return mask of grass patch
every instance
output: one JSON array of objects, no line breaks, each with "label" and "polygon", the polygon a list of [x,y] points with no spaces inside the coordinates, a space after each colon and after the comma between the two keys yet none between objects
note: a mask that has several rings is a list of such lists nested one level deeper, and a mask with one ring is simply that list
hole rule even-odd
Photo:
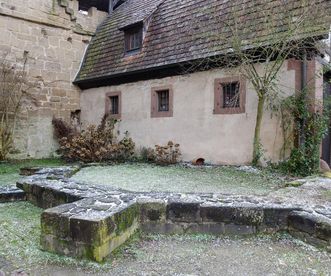
[{"label": "grass patch", "polygon": [[284,187],[285,178],[268,170],[260,170],[257,172],[243,171],[233,166],[223,166],[201,167],[192,168],[179,165],[163,167],[150,164],[145,164],[138,163],[134,164],[122,164],[111,166],[98,166],[85,168],[72,177],[73,179],[94,184],[101,184],[138,192],[144,191],[171,192],[204,193],[217,193],[244,194],[256,194],[261,195],[278,189]]},{"label": "grass patch", "polygon": [[64,161],[60,159],[29,159],[27,160],[12,160],[5,162],[0,163],[0,186],[15,185],[16,181],[20,178],[19,174],[20,168],[27,167],[48,167],[65,165]]}]

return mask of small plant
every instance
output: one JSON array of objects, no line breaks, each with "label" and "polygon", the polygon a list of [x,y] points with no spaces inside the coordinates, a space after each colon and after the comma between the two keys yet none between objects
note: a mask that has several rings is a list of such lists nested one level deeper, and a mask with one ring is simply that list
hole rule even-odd
[{"label": "small plant", "polygon": [[179,144],[175,144],[171,141],[169,141],[166,146],[155,145],[154,156],[154,162],[160,165],[166,165],[175,164],[179,162],[179,158],[181,155],[180,148],[179,150],[180,146]]},{"label": "small plant", "polygon": [[153,149],[149,147],[147,147],[149,148],[143,147],[140,152],[140,160],[144,162],[155,162],[155,153],[154,149]]},{"label": "small plant", "polygon": [[117,141],[117,137],[114,133],[115,125],[117,121],[111,118],[106,114],[103,118],[99,126],[91,125],[81,132],[76,131],[60,119],[54,119],[53,124],[55,129],[55,133],[59,140],[60,147],[59,152],[65,160],[70,161],[95,162],[116,161],[114,162],[130,160],[133,157],[135,145],[132,139],[128,137],[128,132],[122,140]]}]

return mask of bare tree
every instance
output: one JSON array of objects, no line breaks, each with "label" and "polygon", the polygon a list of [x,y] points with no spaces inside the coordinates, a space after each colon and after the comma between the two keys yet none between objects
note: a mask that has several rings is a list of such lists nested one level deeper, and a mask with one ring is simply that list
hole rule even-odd
[{"label": "bare tree", "polygon": [[[285,61],[290,58],[304,60],[311,58],[316,54],[316,44],[330,32],[330,1],[324,0],[277,0],[273,1],[267,0],[245,1],[234,0],[225,2],[218,11],[218,7],[210,7],[217,16],[214,23],[220,30],[213,30],[212,39],[210,33],[202,35],[199,39],[204,39],[204,35],[215,42],[214,48],[217,55],[211,58],[205,58],[193,63],[189,70],[193,70],[198,67],[220,67],[234,70],[247,79],[253,86],[258,98],[257,114],[254,135],[252,162],[255,166],[259,163],[261,155],[261,146],[260,137],[262,121],[266,105],[274,105],[278,91],[278,79],[279,73]],[[200,25],[205,22],[196,22]],[[238,101],[233,99],[234,104]]]},{"label": "bare tree", "polygon": [[22,105],[24,99],[30,97],[28,91],[30,89],[36,85],[27,80],[26,68],[27,58],[25,57],[22,63],[13,64],[4,57],[0,62],[0,161],[5,160],[10,152],[13,148],[14,130],[15,132],[16,123],[20,113]]}]

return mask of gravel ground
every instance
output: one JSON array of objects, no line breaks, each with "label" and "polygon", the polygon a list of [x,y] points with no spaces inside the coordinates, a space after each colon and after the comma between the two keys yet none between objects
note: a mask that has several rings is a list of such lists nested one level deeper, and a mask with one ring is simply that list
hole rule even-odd
[{"label": "gravel ground", "polygon": [[106,275],[131,276],[169,275],[173,276],[214,275],[331,275],[331,255],[327,253],[306,245],[286,235],[252,237],[248,238],[217,238],[203,235],[177,236],[162,236],[156,235],[137,237],[117,251],[114,257],[109,259],[103,264],[98,264],[84,260],[78,260],[41,251],[39,244],[40,230],[40,215],[42,210],[26,202],[0,204],[0,271],[10,274],[15,271],[22,273],[16,275],[30,275],[57,276]]},{"label": "gravel ground", "polygon": [[[224,238],[216,239],[206,236],[175,236],[171,237],[163,236],[152,236],[125,250],[120,258],[113,261],[113,267],[106,272],[95,274],[99,275],[145,276],[164,275],[175,276],[212,275],[243,275],[247,276],[277,275],[295,276],[300,275],[331,275],[331,256],[301,244],[287,237],[278,237],[279,239],[267,237],[244,239],[228,239]],[[35,273],[39,274],[56,276],[65,275],[88,275],[88,272],[53,267],[49,267]]]},{"label": "gravel ground", "polygon": [[123,165],[105,166],[97,166],[84,168],[73,177],[73,179],[94,184],[104,184],[132,191],[144,191],[148,192],[152,191],[163,192],[161,191],[196,193],[217,193],[240,194],[251,194],[262,195],[278,189],[284,185],[284,179],[265,171],[250,172],[252,171],[238,170],[236,167],[224,166],[197,167],[173,166],[164,167],[147,164],[121,164]]}]

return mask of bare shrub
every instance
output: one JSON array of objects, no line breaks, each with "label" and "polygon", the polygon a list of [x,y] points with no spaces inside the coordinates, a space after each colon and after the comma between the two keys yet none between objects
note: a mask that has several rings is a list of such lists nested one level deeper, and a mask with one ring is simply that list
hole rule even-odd
[{"label": "bare shrub", "polygon": [[119,161],[125,161],[131,159],[134,154],[135,145],[132,139],[126,134],[122,140],[118,141],[114,129],[117,121],[111,118],[106,114],[103,118],[99,126],[91,125],[81,132],[74,132],[72,128],[63,122],[59,123],[62,119],[56,119],[52,121],[59,140],[60,147],[59,152],[65,160],[71,161],[92,162]]},{"label": "bare shrub", "polygon": [[55,116],[52,120],[52,123],[54,127],[54,134],[57,139],[60,139],[66,137],[70,137],[78,133],[77,132],[77,131],[67,123],[61,119],[55,118]]},{"label": "bare shrub", "polygon": [[180,161],[179,159],[181,155],[180,149],[180,145],[175,143],[171,141],[169,141],[166,146],[159,145],[155,145],[155,149],[152,155],[152,152],[149,152],[149,158],[154,160],[154,162],[160,165],[166,165],[175,164],[179,162]]}]

